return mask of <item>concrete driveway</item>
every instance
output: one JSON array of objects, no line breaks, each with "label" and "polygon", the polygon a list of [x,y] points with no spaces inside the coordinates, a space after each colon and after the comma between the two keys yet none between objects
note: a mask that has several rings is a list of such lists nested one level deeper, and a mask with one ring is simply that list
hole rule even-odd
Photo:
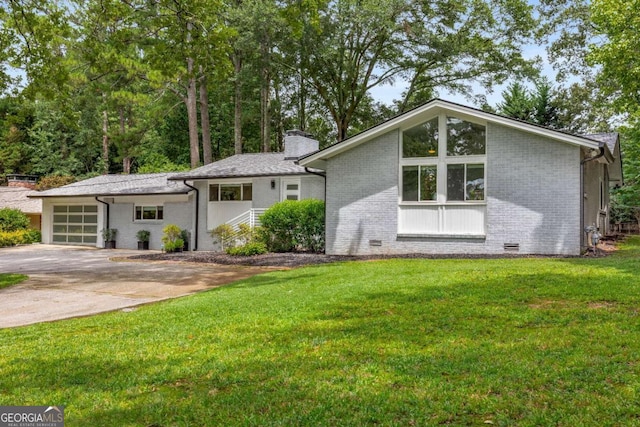
[{"label": "concrete driveway", "polygon": [[23,283],[0,290],[0,328],[11,327],[88,315],[121,309],[147,303],[186,295],[212,288],[274,269],[273,268],[166,262],[139,262],[127,261],[125,257],[141,254],[132,250],[104,250],[92,248],[48,245],[31,245],[0,249],[0,273],[19,273],[28,275],[29,279]]}]

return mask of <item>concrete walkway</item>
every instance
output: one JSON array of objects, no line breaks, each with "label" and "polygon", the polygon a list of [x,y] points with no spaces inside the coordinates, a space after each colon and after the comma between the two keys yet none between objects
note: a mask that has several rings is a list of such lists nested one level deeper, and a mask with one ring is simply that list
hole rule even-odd
[{"label": "concrete walkway", "polygon": [[4,328],[95,314],[186,295],[213,288],[268,271],[274,271],[272,268],[165,262],[139,262],[127,261],[125,257],[141,254],[137,250],[103,250],[92,248],[49,245],[30,245],[11,248],[0,248],[0,272],[26,274],[30,278],[23,283],[0,290],[0,328]]}]

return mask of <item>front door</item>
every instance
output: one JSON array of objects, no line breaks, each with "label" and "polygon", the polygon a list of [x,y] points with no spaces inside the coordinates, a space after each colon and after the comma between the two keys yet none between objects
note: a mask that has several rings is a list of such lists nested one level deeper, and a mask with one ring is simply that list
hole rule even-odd
[{"label": "front door", "polygon": [[283,178],[281,184],[282,193],[281,196],[281,200],[300,200],[300,178]]}]

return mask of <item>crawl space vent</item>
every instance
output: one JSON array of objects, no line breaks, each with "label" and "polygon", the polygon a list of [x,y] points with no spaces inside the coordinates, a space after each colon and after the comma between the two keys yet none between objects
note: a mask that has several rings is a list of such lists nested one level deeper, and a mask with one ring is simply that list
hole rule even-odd
[{"label": "crawl space vent", "polygon": [[382,241],[380,240],[369,240],[369,245],[372,246],[382,246]]},{"label": "crawl space vent", "polygon": [[519,243],[504,243],[504,250],[507,251],[519,251]]}]

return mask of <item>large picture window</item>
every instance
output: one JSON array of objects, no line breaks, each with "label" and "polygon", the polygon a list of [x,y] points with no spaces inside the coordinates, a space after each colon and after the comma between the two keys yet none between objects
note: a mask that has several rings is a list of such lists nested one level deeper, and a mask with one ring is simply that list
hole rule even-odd
[{"label": "large picture window", "polygon": [[486,126],[448,115],[442,114],[423,123],[403,131],[401,150],[401,202],[480,202],[485,200]]},{"label": "large picture window", "polygon": [[211,184],[209,187],[209,201],[215,202],[220,201],[252,201],[252,184],[250,183],[236,184]]}]

